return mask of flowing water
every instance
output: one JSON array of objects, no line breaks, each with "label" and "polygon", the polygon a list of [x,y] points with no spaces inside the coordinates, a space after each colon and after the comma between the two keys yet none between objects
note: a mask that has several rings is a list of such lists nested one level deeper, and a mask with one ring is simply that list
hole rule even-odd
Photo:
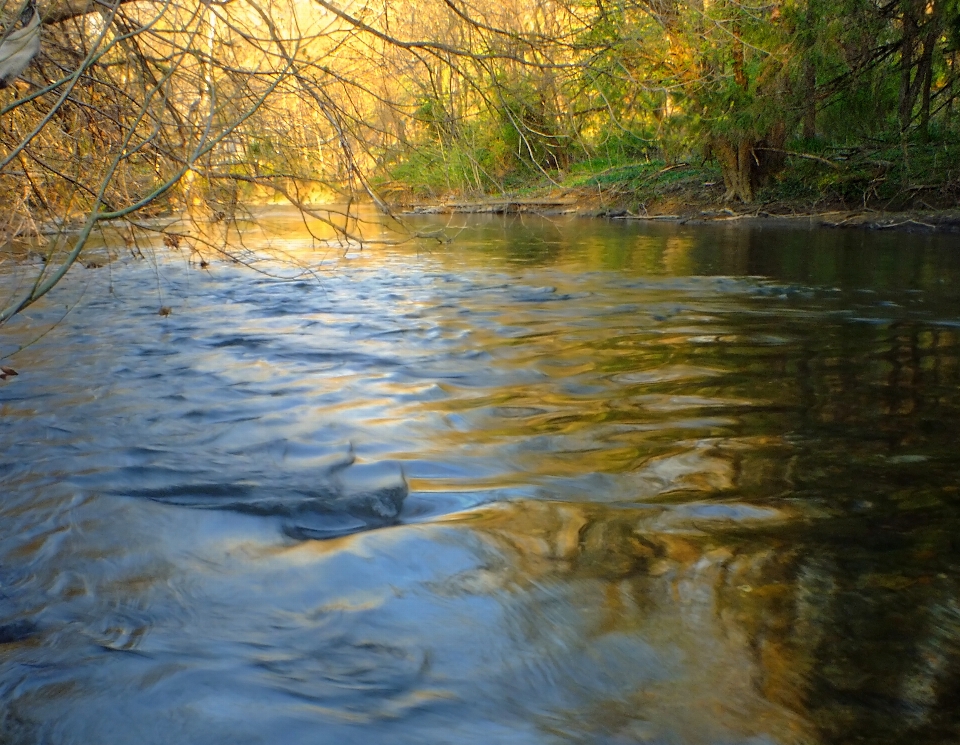
[{"label": "flowing water", "polygon": [[[280,212],[244,227],[234,246],[254,267],[157,247],[138,260],[118,242],[120,259],[102,268],[77,267],[48,299],[0,330],[0,351],[20,374],[0,384],[0,742],[84,745],[510,743],[658,744],[955,743],[960,737],[960,246],[957,237],[769,228],[652,226],[559,218],[420,219],[418,229],[445,229],[455,242],[356,247],[317,243],[291,215]],[[5,293],[37,267],[8,261],[0,270]]]}]

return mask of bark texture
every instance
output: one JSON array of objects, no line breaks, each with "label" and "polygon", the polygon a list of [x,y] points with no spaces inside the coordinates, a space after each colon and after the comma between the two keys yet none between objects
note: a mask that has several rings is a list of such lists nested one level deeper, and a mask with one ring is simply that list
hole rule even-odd
[{"label": "bark texture", "polygon": [[712,140],[710,149],[720,164],[726,189],[723,201],[739,201],[743,203],[751,203],[755,197],[756,189],[769,181],[784,165],[786,153],[783,149],[786,138],[786,123],[778,122],[761,138],[743,136],[737,138],[718,136]]}]

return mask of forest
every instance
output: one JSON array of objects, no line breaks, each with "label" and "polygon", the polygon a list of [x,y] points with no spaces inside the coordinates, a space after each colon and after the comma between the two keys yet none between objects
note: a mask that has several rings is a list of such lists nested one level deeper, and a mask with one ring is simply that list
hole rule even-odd
[{"label": "forest", "polygon": [[389,211],[399,204],[560,190],[606,193],[633,210],[664,191],[715,205],[787,204],[794,210],[828,204],[935,209],[955,206],[960,187],[957,104],[960,2],[954,0],[772,0],[424,0],[206,0],[40,0],[3,0],[0,89],[0,245],[53,234],[57,253],[31,287],[0,309],[0,323],[44,295],[79,257],[91,234],[110,224],[147,229],[150,217],[182,211],[213,223],[231,218],[244,205],[280,199],[317,213],[315,204],[361,198]]}]

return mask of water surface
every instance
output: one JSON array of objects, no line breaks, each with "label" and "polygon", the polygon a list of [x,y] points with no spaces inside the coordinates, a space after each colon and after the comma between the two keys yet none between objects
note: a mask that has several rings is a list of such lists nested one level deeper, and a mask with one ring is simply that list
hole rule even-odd
[{"label": "water surface", "polygon": [[[255,267],[157,248],[95,269],[77,268],[50,298],[0,330],[0,352],[21,374],[0,386],[0,740],[12,743],[690,743],[952,743],[960,739],[960,249],[954,237],[729,227],[694,228],[531,218],[420,219],[412,227],[456,238],[363,247],[315,241],[289,214],[277,213],[245,225],[232,250]],[[8,291],[32,268],[8,263],[1,283]]]}]

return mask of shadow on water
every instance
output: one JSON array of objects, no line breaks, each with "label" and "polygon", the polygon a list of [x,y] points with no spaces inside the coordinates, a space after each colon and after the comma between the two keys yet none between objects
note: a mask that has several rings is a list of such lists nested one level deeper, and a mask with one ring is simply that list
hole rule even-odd
[{"label": "shadow on water", "polygon": [[[268,245],[306,262],[327,258],[315,280],[275,281],[222,262],[203,271],[174,256],[74,272],[60,297],[84,297],[62,323],[15,357],[20,376],[0,387],[0,741],[15,743],[854,743],[949,743],[960,738],[960,303],[960,254],[953,238],[850,232],[661,226],[570,220],[476,218],[443,224],[458,241],[343,252],[318,243],[281,212],[245,229],[245,246]],[[4,351],[35,337],[64,312],[50,303],[0,330]],[[273,274],[290,265],[263,259]]]}]

